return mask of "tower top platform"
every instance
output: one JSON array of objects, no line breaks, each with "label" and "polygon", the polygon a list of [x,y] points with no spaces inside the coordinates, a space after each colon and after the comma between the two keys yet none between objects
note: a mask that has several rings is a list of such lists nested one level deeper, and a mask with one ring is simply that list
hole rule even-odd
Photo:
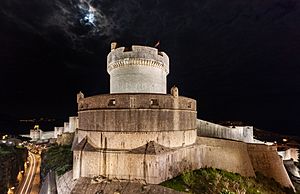
[{"label": "tower top platform", "polygon": [[108,54],[107,59],[107,69],[109,74],[113,69],[130,63],[130,60],[132,60],[132,64],[130,65],[143,65],[147,66],[149,62],[151,63],[152,61],[152,66],[164,69],[167,74],[169,73],[169,58],[165,52],[158,51],[158,49],[153,47],[145,46],[134,45],[130,47],[120,47],[112,49],[110,53]]}]

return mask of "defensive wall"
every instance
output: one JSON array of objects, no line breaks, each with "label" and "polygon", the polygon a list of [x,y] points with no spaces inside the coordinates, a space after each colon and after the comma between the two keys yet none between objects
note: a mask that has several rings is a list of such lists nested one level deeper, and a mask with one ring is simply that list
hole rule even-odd
[{"label": "defensive wall", "polygon": [[57,143],[59,145],[71,145],[73,143],[74,137],[74,131],[73,133],[69,132],[65,132],[67,133],[62,133],[62,134],[57,136],[56,144]]},{"label": "defensive wall", "polygon": [[285,149],[278,151],[278,153],[282,158],[284,160],[291,160],[291,158],[294,162],[298,162],[298,153],[299,149],[297,148],[288,148],[286,149]]},{"label": "defensive wall", "polygon": [[147,94],[113,94],[109,95],[101,95],[80,99],[78,102],[79,116],[78,144],[84,138],[88,136],[97,148],[110,149],[132,149],[144,145],[150,141],[156,141],[157,143],[167,147],[179,147],[194,144],[196,140],[196,101],[192,99],[184,97],[175,97],[171,95]]},{"label": "defensive wall", "polygon": [[77,146],[74,150],[73,160],[75,161],[73,167],[73,177],[93,177],[100,174],[111,179],[142,180],[148,183],[157,184],[181,174],[182,172],[207,167],[217,168],[232,172],[241,174],[243,176],[255,176],[256,171],[261,173],[268,177],[273,178],[282,185],[288,187],[293,187],[281,159],[277,154],[276,147],[272,146],[253,144],[248,144],[243,142],[210,138],[202,137],[197,137],[196,144],[185,147],[174,149],[165,147],[152,142],[138,148],[130,150],[121,150],[99,149],[95,148],[92,142],[86,139]]},{"label": "defensive wall", "polygon": [[236,140],[245,142],[249,143],[253,143],[253,127],[248,126],[242,127],[234,127],[236,128],[227,127],[199,119],[197,119],[197,134],[198,136],[207,137],[211,137],[225,139]]},{"label": "defensive wall", "polygon": [[59,136],[57,135],[62,135],[64,133],[73,133],[78,129],[78,125],[79,121],[77,116],[73,116],[69,117],[69,122],[64,122],[64,126],[62,127],[54,127],[54,138],[56,138]]},{"label": "defensive wall", "polygon": [[276,146],[271,146],[259,144],[248,144],[248,151],[252,164],[254,171],[260,172],[265,176],[273,178],[282,185],[286,187],[292,187],[294,188],[292,183],[285,168],[282,160],[280,156],[278,155]]},{"label": "defensive wall", "polygon": [[72,190],[75,186],[77,182],[77,181],[73,179],[73,172],[74,171],[70,170],[63,175],[59,177],[56,177],[57,193],[58,194],[70,194]]},{"label": "defensive wall", "polygon": [[123,47],[115,48],[111,50],[107,57],[107,70],[110,75],[110,93],[159,93],[166,94],[166,77],[169,72],[169,58],[164,52],[160,52],[155,48],[150,47],[134,45],[128,48]]},{"label": "defensive wall", "polygon": [[290,173],[292,175],[291,179],[293,180],[293,178],[299,179],[300,177],[300,173],[298,172],[300,172],[299,168],[295,165],[295,162],[291,159],[289,160],[285,160],[283,161],[284,165],[286,168],[289,174]]},{"label": "defensive wall", "polygon": [[54,127],[54,138],[57,138],[57,136],[62,134],[64,131],[64,127]]}]

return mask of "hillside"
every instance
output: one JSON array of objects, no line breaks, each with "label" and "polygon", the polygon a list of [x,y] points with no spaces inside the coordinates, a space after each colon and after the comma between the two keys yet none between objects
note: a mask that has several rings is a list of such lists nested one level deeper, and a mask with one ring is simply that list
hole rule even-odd
[{"label": "hillside", "polygon": [[173,189],[179,191],[196,194],[233,194],[237,193],[252,194],[290,194],[295,193],[290,189],[281,187],[277,182],[262,175],[258,173],[256,174],[256,178],[251,178],[243,177],[238,174],[232,173],[217,169],[208,168],[204,169],[196,170],[191,172],[187,172],[173,179],[161,183],[162,186],[168,187]]}]

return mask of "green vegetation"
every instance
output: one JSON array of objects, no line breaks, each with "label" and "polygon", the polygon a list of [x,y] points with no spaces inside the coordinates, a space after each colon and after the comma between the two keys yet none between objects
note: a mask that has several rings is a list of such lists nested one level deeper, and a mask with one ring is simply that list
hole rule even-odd
[{"label": "green vegetation", "polygon": [[242,177],[241,175],[217,169],[207,168],[184,173],[176,178],[161,183],[162,186],[168,187],[178,191],[181,191],[189,193],[214,194],[237,194],[241,193],[250,194],[290,194],[294,193],[292,189],[284,188],[278,183],[273,179],[268,178],[259,173],[256,174],[256,178],[250,177]]},{"label": "green vegetation", "polygon": [[62,146],[55,145],[57,146],[50,147],[47,151],[42,153],[42,161],[41,174],[42,178],[44,178],[50,170],[56,172],[59,176],[72,169],[72,162],[73,157],[71,149],[71,145],[60,145]]}]

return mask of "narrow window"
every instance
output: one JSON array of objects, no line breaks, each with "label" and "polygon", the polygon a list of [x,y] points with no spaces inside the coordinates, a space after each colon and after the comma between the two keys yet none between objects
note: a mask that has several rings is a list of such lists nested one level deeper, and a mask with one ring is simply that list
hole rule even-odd
[{"label": "narrow window", "polygon": [[158,103],[158,99],[151,99],[150,104],[152,106],[158,106],[159,104]]},{"label": "narrow window", "polygon": [[115,99],[110,99],[108,105],[109,106],[115,106],[116,102]]},{"label": "narrow window", "polygon": [[192,102],[189,102],[188,104],[188,108],[191,108],[192,106]]}]

